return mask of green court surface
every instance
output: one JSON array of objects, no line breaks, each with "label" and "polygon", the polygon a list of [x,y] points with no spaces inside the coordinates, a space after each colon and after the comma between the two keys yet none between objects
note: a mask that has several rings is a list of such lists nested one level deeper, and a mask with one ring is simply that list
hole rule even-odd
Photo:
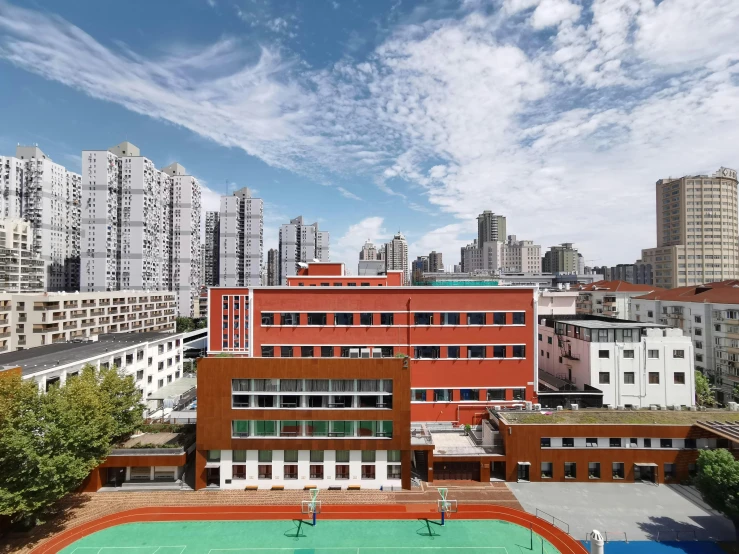
[{"label": "green court surface", "polygon": [[496,520],[448,520],[443,527],[433,520],[319,520],[316,527],[298,520],[262,521],[203,521],[159,522],[126,524],[99,531],[72,544],[60,552],[67,554],[407,554],[414,552],[429,554],[558,554],[556,548],[528,529],[508,522]]}]

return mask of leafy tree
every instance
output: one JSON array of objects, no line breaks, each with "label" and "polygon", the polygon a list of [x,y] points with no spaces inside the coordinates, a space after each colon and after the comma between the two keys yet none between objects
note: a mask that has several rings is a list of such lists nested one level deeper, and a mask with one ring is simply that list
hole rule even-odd
[{"label": "leafy tree", "polygon": [[196,329],[204,329],[207,325],[207,320],[206,318],[202,318],[196,321]]},{"label": "leafy tree", "polygon": [[176,318],[176,332],[180,333],[183,332],[189,332],[195,330],[195,325],[192,318],[181,316]]},{"label": "leafy tree", "polygon": [[[115,366],[109,369],[102,369],[97,378],[99,382],[100,391],[103,395],[115,424],[115,428],[113,432],[113,442],[117,442],[128,437],[139,427],[143,424],[143,411],[145,407],[141,401],[141,391],[136,387],[133,375],[127,375]],[[95,368],[90,365],[83,368],[83,374],[95,374]]]},{"label": "leafy tree", "polygon": [[704,406],[709,407],[715,405],[715,399],[712,392],[707,378],[702,372],[695,370],[695,377],[696,403],[700,406]]},{"label": "leafy tree", "polygon": [[695,486],[701,494],[705,502],[731,520],[739,538],[739,463],[729,451],[724,449],[701,451],[698,460],[698,471],[695,481]]}]

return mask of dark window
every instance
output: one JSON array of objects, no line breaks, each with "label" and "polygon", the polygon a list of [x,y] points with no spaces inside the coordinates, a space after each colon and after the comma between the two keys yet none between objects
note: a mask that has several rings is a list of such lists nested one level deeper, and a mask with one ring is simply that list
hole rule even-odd
[{"label": "dark window", "polygon": [[460,356],[460,347],[458,346],[450,346],[448,347],[447,348],[447,358],[459,358]]},{"label": "dark window", "polygon": [[453,313],[441,313],[441,325],[459,325],[460,321],[460,314],[455,312]]},{"label": "dark window", "polygon": [[660,381],[659,376],[660,378],[659,372],[649,372],[649,384],[659,384]]},{"label": "dark window", "polygon": [[644,447],[646,448],[650,448],[651,446],[651,438],[645,438],[643,442],[644,442]]},{"label": "dark window", "polygon": [[538,335],[538,341],[542,341],[542,335],[540,332]]},{"label": "dark window", "polygon": [[307,316],[307,325],[326,325],[326,313],[308,313]]},{"label": "dark window", "polygon": [[674,384],[685,384],[685,373],[683,372],[675,372],[674,375]]},{"label": "dark window", "polygon": [[336,282],[332,284],[334,285],[332,286],[343,286],[343,284],[338,282]]},{"label": "dark window", "polygon": [[380,316],[380,321],[381,325],[393,325],[394,315],[393,313],[381,313]]},{"label": "dark window", "polygon": [[261,316],[262,318],[262,325],[274,325],[274,313],[268,313],[262,312]]},{"label": "dark window", "polygon": [[480,359],[485,357],[485,346],[468,346],[468,358],[480,358]]},{"label": "dark window", "polygon": [[598,447],[598,439],[596,438],[586,438],[586,447]]},{"label": "dark window", "polygon": [[347,282],[347,286],[351,287],[355,287],[357,286],[356,283],[352,282],[348,283]]},{"label": "dark window", "polygon": [[487,389],[487,401],[505,401],[505,389]]},{"label": "dark window", "polygon": [[551,462],[541,462],[541,477],[544,478],[552,478],[553,476],[553,463]]},{"label": "dark window", "polygon": [[475,389],[460,389],[460,401],[475,401],[479,400],[479,392]]},{"label": "dark window", "polygon": [[600,463],[598,462],[588,462],[588,474],[590,479],[601,479]]},{"label": "dark window", "polygon": [[293,347],[291,346],[281,346],[280,349],[281,354],[279,355],[282,357],[293,357]]},{"label": "dark window", "polygon": [[412,391],[412,401],[421,402],[425,402],[426,400],[426,390],[419,390],[417,389]]},{"label": "dark window", "polygon": [[375,479],[375,465],[362,465],[361,468],[362,475],[362,479]]},{"label": "dark window", "polygon": [[493,315],[493,321],[494,325],[505,325],[506,323],[506,313],[504,312],[495,312]]},{"label": "dark window", "polygon": [[337,464],[338,463],[349,463],[350,461],[350,451],[348,450],[337,450],[335,456]]},{"label": "dark window", "polygon": [[525,400],[525,389],[523,388],[515,388],[513,389],[512,390],[513,396],[513,400]]},{"label": "dark window", "polygon": [[281,313],[281,325],[299,325],[299,313]]},{"label": "dark window", "polygon": [[630,438],[630,446],[633,447],[638,447],[638,439],[636,438]]},{"label": "dark window", "polygon": [[298,480],[298,466],[295,464],[286,464],[283,471],[284,473],[284,479],[289,480]]},{"label": "dark window", "polygon": [[350,313],[335,313],[335,325],[349,326],[353,325],[353,320],[354,314]]},{"label": "dark window", "polygon": [[682,359],[685,358],[685,351],[683,350],[673,350],[673,358],[678,358]]},{"label": "dark window", "polygon": [[514,345],[512,348],[512,353],[514,358],[525,358],[525,345]]},{"label": "dark window", "polygon": [[315,463],[323,463],[324,461],[324,451],[322,450],[311,450],[310,453],[310,462]]},{"label": "dark window", "polygon": [[321,357],[334,357],[334,347],[332,346],[321,346]]},{"label": "dark window", "polygon": [[575,479],[576,477],[576,463],[572,462],[565,462],[564,467],[565,478],[568,479]]},{"label": "dark window", "polygon": [[436,359],[440,357],[440,346],[418,346],[414,348],[414,358],[425,358]]},{"label": "dark window", "polygon": [[323,469],[324,471],[323,465],[310,465],[310,478],[313,479],[323,479],[324,474]]},{"label": "dark window", "polygon": [[684,446],[684,448],[689,449],[695,449],[697,448],[697,444],[696,439],[685,439]]},{"label": "dark window", "polygon": [[345,465],[335,465],[336,474],[335,478],[338,480],[349,480],[349,465]]},{"label": "dark window", "polygon": [[373,325],[373,314],[371,313],[361,313],[360,316],[360,325],[367,326]]},{"label": "dark window", "polygon": [[302,346],[301,349],[301,357],[313,357],[314,353],[314,348],[311,346]]},{"label": "dark window", "polygon": [[452,389],[434,389],[434,401],[439,402],[452,402]]},{"label": "dark window", "polygon": [[493,346],[493,357],[496,358],[505,358],[506,356],[506,347],[503,345],[497,345]]},{"label": "dark window", "polygon": [[433,325],[433,313],[415,313],[414,316],[415,325]]},{"label": "dark window", "polygon": [[612,447],[616,447],[620,448],[622,446],[622,442],[621,438],[610,438],[609,441],[609,446]]},{"label": "dark window", "polygon": [[672,444],[672,439],[660,439],[660,447],[663,448],[672,448],[673,442]]},{"label": "dark window", "polygon": [[623,357],[626,359],[633,359],[634,357],[634,350],[624,350],[623,353]]},{"label": "dark window", "polygon": [[672,463],[665,463],[664,466],[664,475],[666,479],[672,479],[676,477],[676,464]]},{"label": "dark window", "polygon": [[485,325],[485,313],[481,312],[473,312],[471,313],[467,313],[467,325]]},{"label": "dark window", "polygon": [[610,352],[607,350],[599,350],[599,358],[604,359],[606,359],[610,357]]},{"label": "dark window", "polygon": [[540,446],[543,448],[547,448],[551,447],[551,438],[540,438]]},{"label": "dark window", "polygon": [[552,337],[550,336],[547,337],[547,342],[548,344],[552,344]]},{"label": "dark window", "polygon": [[635,373],[633,372],[624,372],[624,384],[634,384],[635,382]]},{"label": "dark window", "polygon": [[513,318],[513,324],[516,325],[524,325],[525,323],[525,313],[523,312],[515,312],[512,314]]},{"label": "dark window", "polygon": [[562,438],[562,446],[565,447],[569,447],[574,448],[574,438]]},{"label": "dark window", "polygon": [[361,285],[362,286],[370,286],[370,283],[366,282],[362,282]]},{"label": "dark window", "polygon": [[261,356],[263,357],[267,357],[269,358],[274,357],[274,346],[262,346],[261,349]]},{"label": "dark window", "polygon": [[612,462],[612,479],[624,479],[625,475],[625,468],[624,463],[620,462]]},{"label": "dark window", "polygon": [[608,372],[599,372],[599,384],[610,384],[610,373]]},{"label": "dark window", "polygon": [[326,282],[322,282],[321,284],[320,282],[320,286],[324,286],[326,287],[330,286],[330,283]]}]

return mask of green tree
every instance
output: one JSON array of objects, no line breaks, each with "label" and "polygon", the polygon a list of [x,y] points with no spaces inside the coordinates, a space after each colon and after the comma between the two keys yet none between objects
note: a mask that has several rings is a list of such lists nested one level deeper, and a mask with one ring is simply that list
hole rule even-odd
[{"label": "green tree", "polygon": [[695,377],[696,403],[700,406],[704,406],[709,407],[715,405],[715,399],[712,392],[707,378],[702,372],[695,370]]},{"label": "green tree", "polygon": [[204,329],[207,325],[207,320],[206,318],[202,318],[196,321],[196,329]]},{"label": "green tree", "polygon": [[725,449],[701,451],[698,460],[698,471],[695,481],[695,486],[701,494],[705,502],[731,520],[739,538],[739,463],[729,451]]},{"label": "green tree", "polygon": [[[144,405],[141,401],[141,392],[136,386],[133,375],[127,375],[115,366],[108,369],[102,369],[97,377],[100,391],[104,398],[109,412],[115,423],[112,439],[114,443],[128,437],[144,423],[143,416]],[[95,376],[95,368],[89,365],[83,368],[83,375],[91,374]]]},{"label": "green tree", "polygon": [[181,316],[176,318],[176,332],[180,333],[183,332],[189,332],[195,330],[195,325],[192,318]]},{"label": "green tree", "polygon": [[55,387],[45,394],[40,392],[34,381],[22,381],[20,376],[13,375],[0,378],[0,514],[10,516],[14,521],[36,514],[78,487],[94,468],[102,462],[108,454],[115,424],[95,379],[88,374],[69,379],[64,387]]}]

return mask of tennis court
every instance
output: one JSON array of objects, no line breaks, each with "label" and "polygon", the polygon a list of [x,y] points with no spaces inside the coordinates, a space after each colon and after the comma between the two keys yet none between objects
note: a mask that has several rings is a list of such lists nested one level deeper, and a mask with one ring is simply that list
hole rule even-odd
[{"label": "tennis court", "polygon": [[183,521],[132,523],[114,526],[83,538],[63,549],[63,554],[377,554],[410,554],[414,552],[429,554],[558,554],[558,550],[550,543],[528,528],[500,520],[447,520],[444,527],[438,521],[420,519],[403,520],[319,520],[315,527],[307,520],[245,521]]}]

